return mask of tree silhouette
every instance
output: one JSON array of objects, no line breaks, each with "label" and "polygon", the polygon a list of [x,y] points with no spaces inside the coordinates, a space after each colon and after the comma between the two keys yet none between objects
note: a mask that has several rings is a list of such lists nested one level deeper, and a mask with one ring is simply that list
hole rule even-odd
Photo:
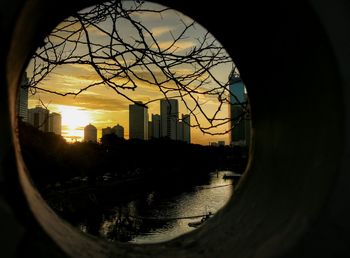
[{"label": "tree silhouette", "polygon": [[[63,96],[72,95],[78,95],[94,87],[107,86],[117,94],[133,103],[146,106],[150,103],[163,98],[169,99],[176,98],[183,102],[192,118],[191,126],[199,128],[203,133],[212,134],[226,134],[235,124],[240,122],[248,110],[246,102],[240,104],[244,112],[231,123],[231,128],[218,132],[216,129],[230,122],[230,117],[219,116],[224,104],[231,104],[231,95],[237,104],[238,99],[229,89],[229,78],[222,81],[216,75],[216,70],[221,69],[223,65],[230,66],[233,74],[238,72],[229,55],[213,36],[208,32],[192,40],[194,45],[185,49],[181,48],[181,44],[195,31],[198,24],[179,15],[179,23],[177,31],[169,31],[171,40],[164,45],[155,34],[149,26],[139,18],[143,15],[148,14],[159,15],[161,18],[174,10],[164,7],[150,9],[141,1],[125,1],[111,0],[78,12],[66,19],[51,32],[45,39],[42,46],[35,53],[32,60],[32,73],[28,86],[34,95],[38,90]],[[77,64],[87,67],[96,75],[96,80],[76,90],[70,91],[60,91],[60,89],[49,89],[43,86],[44,79],[59,67],[72,64]],[[136,102],[131,93],[139,88],[141,84],[156,90],[161,94],[142,104]],[[216,105],[214,112],[208,112],[203,108],[208,101],[215,101]]]}]

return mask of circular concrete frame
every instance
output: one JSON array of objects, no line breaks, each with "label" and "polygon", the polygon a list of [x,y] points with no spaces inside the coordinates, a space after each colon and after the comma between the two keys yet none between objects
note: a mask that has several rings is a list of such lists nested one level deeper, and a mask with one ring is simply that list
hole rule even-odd
[{"label": "circular concrete frame", "polygon": [[[349,216],[349,156],[350,152],[349,121],[349,98],[350,36],[350,8],[346,1],[332,1],[332,5],[322,0],[298,1],[272,1],[268,3],[238,0],[230,4],[204,4],[165,0],[157,2],[181,11],[203,25],[222,43],[238,66],[250,93],[254,136],[251,157],[246,175],[229,204],[202,228],[166,243],[150,245],[136,245],[107,242],[81,233],[59,218],[46,204],[33,186],[23,163],[15,131],[15,97],[19,79],[31,55],[45,35],[58,23],[73,12],[96,2],[92,1],[18,0],[0,4],[2,41],[0,79],[2,92],[0,96],[1,118],[0,129],[1,137],[0,183],[2,188],[0,202],[1,240],[5,247],[2,251],[2,257],[33,255],[37,257],[63,257],[208,257],[346,257],[350,255],[348,246],[350,229]],[[36,248],[30,248],[38,240],[44,243]]]}]

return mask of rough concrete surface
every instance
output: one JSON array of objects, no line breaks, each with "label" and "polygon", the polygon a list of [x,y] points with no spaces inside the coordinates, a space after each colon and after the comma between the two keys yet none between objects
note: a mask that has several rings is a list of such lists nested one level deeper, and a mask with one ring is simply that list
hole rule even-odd
[{"label": "rough concrete surface", "polygon": [[60,219],[46,204],[32,185],[22,162],[15,133],[15,117],[14,112],[16,89],[22,72],[31,55],[42,39],[59,22],[75,10],[80,9],[96,2],[83,0],[70,1],[40,0],[5,0],[0,3],[0,33],[1,37],[0,64],[0,236],[1,245],[0,257],[165,257],[202,257],[206,258],[247,257],[350,257],[350,222],[350,177],[349,173],[350,165],[350,101],[350,3],[344,0],[262,1],[238,0],[227,2],[169,1],[155,1],[183,12],[207,28],[225,47],[237,65],[246,84],[250,96],[254,139],[247,171],[234,197],[226,207],[203,227],[189,234],[163,244],[147,245],[138,245],[111,243],[82,234]]}]

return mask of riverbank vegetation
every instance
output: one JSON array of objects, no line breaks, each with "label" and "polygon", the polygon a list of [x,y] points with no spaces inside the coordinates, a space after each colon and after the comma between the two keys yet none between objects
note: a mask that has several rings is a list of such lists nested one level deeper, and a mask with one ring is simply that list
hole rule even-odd
[{"label": "riverbank vegetation", "polygon": [[[60,216],[86,233],[106,238],[112,241],[130,241],[139,235],[148,234],[164,227],[172,227],[171,221],[157,220],[144,220],[139,217],[157,217],[164,204],[179,199],[188,201],[188,197],[181,199],[182,193],[187,193],[190,199],[195,191],[209,191],[201,186],[210,184],[211,178],[210,173],[222,170],[230,170],[241,174],[245,168],[247,160],[246,150],[227,146],[205,146],[166,139],[153,139],[148,141],[136,140],[127,140],[119,138],[115,135],[107,135],[102,138],[100,143],[83,142],[67,143],[62,136],[51,133],[44,133],[29,125],[21,122],[18,130],[23,158],[35,185],[49,205]],[[227,187],[234,182],[229,178],[224,186]],[[220,171],[215,177],[225,180]],[[216,188],[217,192],[223,188]]]},{"label": "riverbank vegetation", "polygon": [[230,170],[241,174],[245,168],[247,160],[247,152],[243,148],[224,146],[217,147],[205,146],[166,139],[154,139],[146,141],[140,140],[127,140],[119,138],[115,135],[106,135],[101,139],[101,143],[82,142],[68,143],[61,136],[51,133],[44,133],[25,123],[19,123],[19,136],[23,158],[38,189],[44,191],[54,188],[68,188],[84,184],[91,186],[114,180],[124,180],[134,178],[143,178],[158,181],[166,180],[176,184],[177,181],[184,184],[216,170]]}]

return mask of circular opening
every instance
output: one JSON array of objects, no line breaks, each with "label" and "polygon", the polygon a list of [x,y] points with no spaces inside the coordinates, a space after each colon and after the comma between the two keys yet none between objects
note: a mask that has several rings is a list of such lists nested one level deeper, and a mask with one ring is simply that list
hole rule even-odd
[{"label": "circular opening", "polygon": [[119,2],[111,1],[81,10],[63,21],[49,34],[33,56],[24,75],[17,102],[22,154],[35,184],[44,198],[55,212],[82,231],[114,241],[145,243],[163,242],[200,227],[226,204],[246,166],[251,135],[250,111],[246,89],[237,69],[226,51],[209,32],[188,17],[176,11],[153,3]]},{"label": "circular opening", "polygon": [[[165,243],[152,245],[132,245],[115,242],[111,244],[80,233],[59,218],[48,208],[29,181],[20,156],[17,151],[20,182],[28,202],[24,202],[21,211],[30,206],[32,213],[36,218],[29,221],[43,226],[48,236],[72,257],[214,257],[231,257],[233,253],[238,257],[314,256],[316,251],[324,256],[323,247],[333,254],[337,252],[332,244],[318,245],[328,239],[324,234],[335,221],[332,216],[328,217],[329,211],[342,210],[343,200],[339,191],[336,196],[338,201],[328,206],[334,188],[333,181],[338,178],[339,166],[342,155],[344,128],[343,120],[344,111],[342,91],[344,77],[340,78],[337,64],[329,39],[309,3],[256,3],[254,9],[248,1],[236,1],[235,12],[232,16],[232,10],[218,5],[199,5],[177,1],[172,3],[183,11],[194,16],[220,39],[235,57],[243,75],[249,71],[250,75],[244,77],[249,87],[256,131],[254,149],[254,158],[249,166],[249,180],[245,180],[243,191],[235,191],[234,205],[228,205],[203,227],[184,236]],[[59,20],[65,10],[72,10],[86,1],[75,1],[67,5],[52,5],[52,1],[38,1],[38,5],[26,6],[24,15],[20,16],[7,62],[7,72],[10,91],[10,103],[13,108],[17,76],[34,40],[40,38],[48,26]],[[231,41],[224,30],[229,23],[241,40]],[[218,19],[208,20],[212,13],[220,13]],[[15,128],[14,109],[11,109],[12,128]],[[329,91],[329,85],[342,88],[337,91]],[[242,27],[236,26],[242,20],[246,21]],[[332,141],[324,141],[331,135]],[[294,73],[298,66],[298,76]],[[329,222],[325,228],[324,221]]]}]

